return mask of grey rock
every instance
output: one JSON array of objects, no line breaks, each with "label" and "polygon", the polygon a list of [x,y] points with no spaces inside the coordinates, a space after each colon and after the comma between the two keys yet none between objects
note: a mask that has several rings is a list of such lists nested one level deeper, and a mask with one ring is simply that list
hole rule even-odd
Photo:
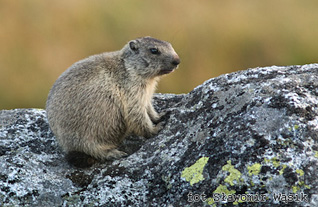
[{"label": "grey rock", "polygon": [[170,94],[156,94],[154,104],[158,111],[167,110],[171,113],[165,119],[165,128],[156,136],[148,140],[133,136],[126,140],[122,147],[131,156],[116,161],[98,164],[88,169],[77,169],[68,165],[53,135],[48,126],[45,111],[41,109],[20,109],[0,111],[0,206],[210,206],[318,206],[318,64],[312,65],[256,68],[224,75],[207,81],[187,94],[176,95]]}]

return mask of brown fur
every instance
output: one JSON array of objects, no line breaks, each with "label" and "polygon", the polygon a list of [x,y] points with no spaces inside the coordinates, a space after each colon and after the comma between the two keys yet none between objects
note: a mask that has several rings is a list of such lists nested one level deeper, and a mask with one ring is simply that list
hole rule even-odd
[{"label": "brown fur", "polygon": [[149,137],[157,133],[161,128],[159,121],[160,117],[154,109],[152,105],[152,96],[155,90],[159,76],[166,74],[174,70],[180,62],[179,58],[170,43],[149,37],[145,37],[130,41],[120,51],[99,54],[89,57],[74,64],[60,76],[53,86],[49,94],[46,107],[49,124],[60,145],[67,153],[72,152],[81,152],[99,160],[113,159],[119,158],[126,155],[126,153],[118,150],[117,147],[128,134],[135,134],[140,136]]}]

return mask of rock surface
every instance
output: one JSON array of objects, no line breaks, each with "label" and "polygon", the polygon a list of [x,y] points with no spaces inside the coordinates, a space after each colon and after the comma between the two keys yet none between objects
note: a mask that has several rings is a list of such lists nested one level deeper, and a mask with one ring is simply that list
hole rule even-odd
[{"label": "rock surface", "polygon": [[111,162],[95,165],[88,169],[76,169],[67,164],[47,123],[45,111],[40,109],[20,109],[0,111],[0,206],[233,206],[318,206],[318,64],[300,66],[273,67],[257,68],[225,75],[207,81],[188,94],[178,95],[167,94],[163,95],[156,95],[154,103],[158,111],[168,110],[172,113],[167,117],[165,129],[148,141],[138,137],[130,137],[121,148],[132,154],[129,157]]}]

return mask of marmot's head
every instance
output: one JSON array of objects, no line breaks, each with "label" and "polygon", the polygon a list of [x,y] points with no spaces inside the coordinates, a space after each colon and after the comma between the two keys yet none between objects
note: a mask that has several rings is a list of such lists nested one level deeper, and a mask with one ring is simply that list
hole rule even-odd
[{"label": "marmot's head", "polygon": [[163,41],[150,37],[145,37],[130,41],[123,49],[123,53],[125,65],[128,70],[134,70],[134,74],[136,74],[146,78],[150,78],[170,73],[180,64],[180,58],[174,50],[170,43]]}]

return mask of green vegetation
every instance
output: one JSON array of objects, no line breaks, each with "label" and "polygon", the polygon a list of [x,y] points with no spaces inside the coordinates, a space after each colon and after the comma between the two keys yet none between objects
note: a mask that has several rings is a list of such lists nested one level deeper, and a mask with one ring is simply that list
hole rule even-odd
[{"label": "green vegetation", "polygon": [[34,107],[43,108],[50,88],[60,74],[76,61],[93,54],[120,49],[128,40],[138,37],[148,35],[171,42],[181,58],[181,65],[177,71],[162,79],[157,92],[186,93],[206,80],[224,73],[260,66],[301,64],[317,62],[318,34],[317,11],[318,1],[310,0],[305,2],[296,0],[282,1],[218,1],[214,0],[198,2],[194,1],[168,0],[159,1],[125,0],[121,1],[109,0],[104,1],[98,0],[86,1],[82,0],[54,1],[32,0],[0,1],[0,109],[6,109],[22,107]]}]

